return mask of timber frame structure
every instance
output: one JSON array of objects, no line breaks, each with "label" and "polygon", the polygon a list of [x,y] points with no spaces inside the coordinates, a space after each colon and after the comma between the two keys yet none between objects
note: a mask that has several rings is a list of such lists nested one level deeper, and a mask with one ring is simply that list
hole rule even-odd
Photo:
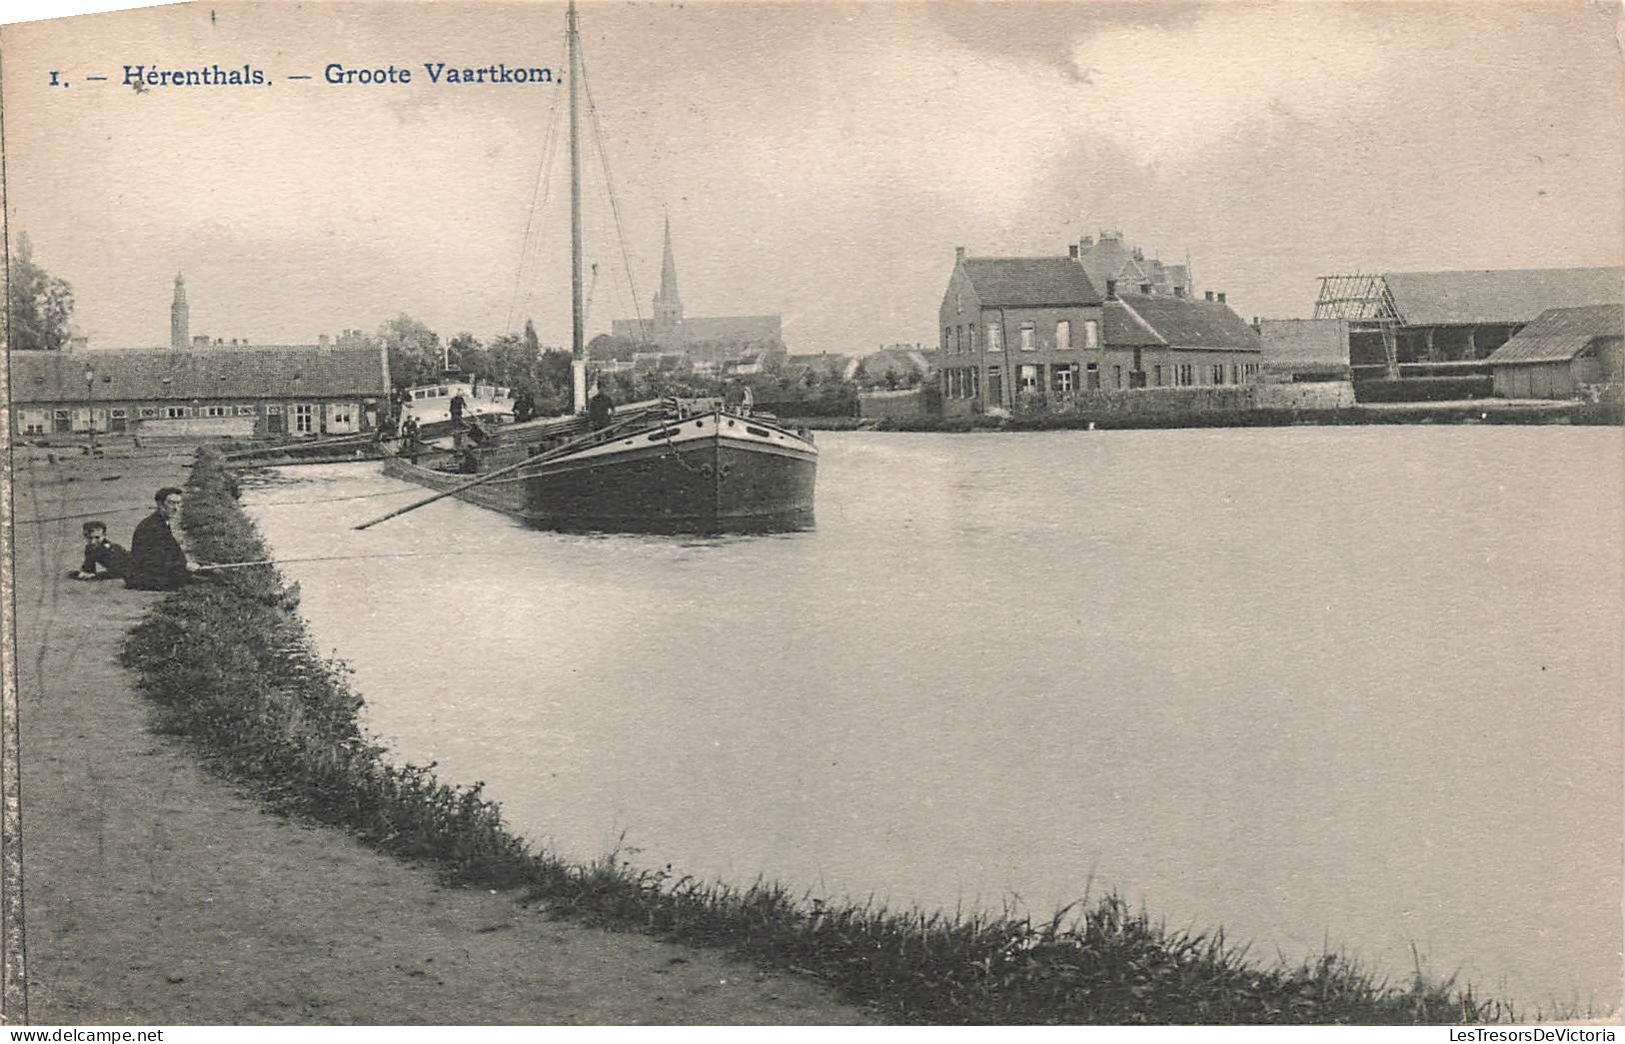
[{"label": "timber frame structure", "polygon": [[1353,273],[1320,277],[1321,287],[1313,315],[1313,319],[1341,319],[1347,322],[1350,333],[1378,333],[1382,339],[1388,379],[1398,379],[1400,375],[1397,330],[1404,322],[1384,277],[1380,274]]}]

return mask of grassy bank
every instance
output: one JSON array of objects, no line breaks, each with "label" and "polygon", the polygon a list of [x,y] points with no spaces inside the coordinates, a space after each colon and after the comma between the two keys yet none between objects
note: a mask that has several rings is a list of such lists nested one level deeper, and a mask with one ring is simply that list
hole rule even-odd
[{"label": "grassy bank", "polygon": [[1377,425],[1454,424],[1560,424],[1617,426],[1625,422],[1625,414],[1618,403],[1573,404],[1556,402],[1549,407],[1511,406],[1488,400],[1482,403],[1417,403],[1365,405],[1330,409],[1261,409],[1037,412],[1003,417],[977,416],[952,418],[880,419],[871,423],[874,430],[928,432],[1087,430],[1133,430],[1189,428]]},{"label": "grassy bank", "polygon": [[[391,765],[357,724],[361,700],[350,688],[343,665],[318,657],[294,608],[297,596],[271,568],[229,571],[166,597],[131,633],[124,652],[166,731],[187,737],[219,772],[250,787],[276,809],[345,828],[384,850],[433,863],[457,881],[493,888],[525,888],[555,909],[607,926],[655,932],[681,942],[728,948],[770,965],[810,974],[897,1021],[932,1023],[1442,1023],[1495,1021],[1513,1016],[1505,1006],[1418,976],[1396,985],[1379,982],[1349,959],[1333,953],[1295,965],[1260,966],[1226,943],[1222,935],[1173,932],[1111,895],[1039,921],[1022,916],[940,914],[825,903],[764,882],[741,888],[633,868],[612,858],[582,867],[535,850],[512,834],[480,789],[444,786],[429,768]],[[195,464],[183,524],[195,553],[208,562],[267,558],[265,545],[237,504],[235,479],[217,455],[206,449]]]}]

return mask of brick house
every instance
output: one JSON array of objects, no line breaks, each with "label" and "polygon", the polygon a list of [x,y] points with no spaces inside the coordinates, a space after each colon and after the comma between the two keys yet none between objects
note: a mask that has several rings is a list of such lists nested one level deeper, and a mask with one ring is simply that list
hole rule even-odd
[{"label": "brick house", "polygon": [[1109,389],[1218,386],[1256,383],[1260,379],[1263,345],[1258,333],[1230,308],[1221,293],[1216,299],[1210,291],[1203,300],[1155,294],[1118,294],[1114,281],[1110,282],[1103,307],[1105,349],[1099,370],[1086,372],[1086,387]]},{"label": "brick house", "polygon": [[963,247],[956,249],[956,263],[939,310],[939,381],[945,399],[975,400],[989,407],[1011,407],[1022,395],[1067,394],[1077,389],[1086,356],[1101,350],[1102,298],[1081,265],[1073,258],[968,258]]},{"label": "brick house", "polygon": [[300,346],[176,350],[115,350],[71,353],[23,351],[9,352],[12,433],[19,438],[77,432],[236,436],[350,434],[376,428],[380,404],[388,402],[390,385],[387,356],[383,347],[335,348]]}]

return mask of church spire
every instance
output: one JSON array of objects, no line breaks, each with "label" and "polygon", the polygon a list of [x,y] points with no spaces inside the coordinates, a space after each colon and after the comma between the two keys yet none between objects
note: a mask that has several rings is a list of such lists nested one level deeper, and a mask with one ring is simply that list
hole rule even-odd
[{"label": "church spire", "polygon": [[659,301],[668,307],[680,309],[680,299],[678,293],[669,216],[665,220],[663,260]]},{"label": "church spire", "polygon": [[665,218],[664,248],[660,289],[655,296],[653,304],[653,335],[650,340],[668,349],[681,349],[684,339],[682,329],[683,315],[681,302],[678,292],[669,216]]}]

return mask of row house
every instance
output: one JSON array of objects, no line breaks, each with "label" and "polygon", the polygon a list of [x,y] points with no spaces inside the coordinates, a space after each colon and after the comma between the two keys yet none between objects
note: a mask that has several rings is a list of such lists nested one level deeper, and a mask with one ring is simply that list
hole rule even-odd
[{"label": "row house", "polygon": [[196,349],[183,352],[161,349],[89,351],[74,353],[23,351],[10,352],[11,430],[19,438],[70,433],[247,436],[349,434],[374,430],[391,394],[387,353],[382,346],[334,348],[296,346],[282,347]]},{"label": "row house", "polygon": [[1262,377],[1263,344],[1258,332],[1229,307],[1223,293],[1208,292],[1202,300],[1159,294],[1145,286],[1142,293],[1119,293],[1115,281],[1109,281],[1103,309],[1105,318],[1105,348],[1098,377],[1089,374],[1088,387],[1112,389],[1219,386],[1257,383]]}]

